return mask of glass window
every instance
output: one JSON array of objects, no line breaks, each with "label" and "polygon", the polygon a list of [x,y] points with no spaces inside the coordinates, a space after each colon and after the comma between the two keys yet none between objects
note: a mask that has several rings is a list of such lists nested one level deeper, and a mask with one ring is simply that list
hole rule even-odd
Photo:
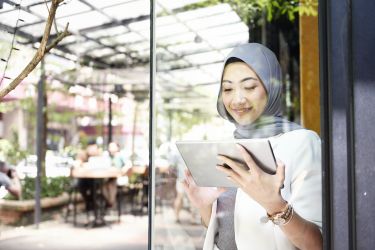
[{"label": "glass window", "polygon": [[[313,237],[320,234],[322,224],[321,205],[321,178],[320,133],[317,10],[317,3],[297,6],[293,1],[281,6],[270,6],[261,1],[238,1],[234,3],[216,3],[212,1],[200,1],[186,4],[175,9],[167,8],[164,1],[156,1],[157,16],[156,21],[156,113],[155,200],[155,208],[154,249],[200,249],[211,240],[221,249],[234,249],[247,241],[243,235],[247,231],[258,238],[260,249],[277,243],[272,241],[261,241],[262,237],[276,234],[270,238],[285,237],[285,244],[300,247],[300,242],[289,242],[282,231],[263,234],[257,228],[259,223],[272,229],[277,222],[277,214],[288,221],[292,212],[301,215],[293,219],[312,221]],[[183,159],[176,145],[177,141],[219,141],[240,139],[253,139],[257,137],[268,138],[275,154],[285,165],[285,177],[281,183],[280,196],[282,200],[276,208],[271,208],[266,205],[246,188],[229,188],[223,193],[214,188],[206,188],[204,195],[188,194],[192,180],[186,177],[187,161]],[[313,173],[311,177],[307,177],[300,187],[294,178],[304,178],[294,168]],[[208,210],[196,208],[204,203],[198,199],[213,199]],[[224,68],[224,61],[230,52],[241,61],[229,60]],[[246,216],[241,209],[247,209],[258,216]],[[297,133],[299,138],[305,133],[307,139],[292,139],[293,133]],[[295,164],[292,159],[298,157],[307,164]],[[297,145],[305,145],[308,140],[312,145],[305,150]],[[230,88],[221,87],[221,80],[229,82]],[[267,130],[262,119],[270,119],[267,123],[273,129]],[[253,48],[247,51],[248,43],[257,43]],[[302,203],[311,205],[314,209],[303,208]],[[247,54],[232,49],[242,47]],[[215,193],[215,198],[207,198],[209,192]],[[211,225],[214,219],[219,227]],[[255,47],[263,53],[256,54]],[[196,192],[204,193],[198,186]],[[287,145],[288,150],[279,150]],[[301,125],[308,130],[300,130]],[[266,222],[268,212],[270,221]],[[299,190],[304,195],[298,196]],[[240,183],[234,180],[235,186]],[[278,93],[276,98],[273,91]],[[310,191],[311,197],[306,196]],[[250,229],[243,229],[248,225]]]}]

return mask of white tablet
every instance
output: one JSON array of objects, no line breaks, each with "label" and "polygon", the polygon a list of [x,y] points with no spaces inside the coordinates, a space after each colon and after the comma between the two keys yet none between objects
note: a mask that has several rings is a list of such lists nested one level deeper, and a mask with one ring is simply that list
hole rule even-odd
[{"label": "white tablet", "polygon": [[237,143],[245,147],[252,156],[256,163],[267,173],[274,174],[276,170],[276,163],[272,148],[268,139],[236,139],[238,140],[212,141],[177,141],[176,145],[185,163],[192,175],[194,180],[198,186],[213,187],[236,187],[234,183],[227,179],[224,173],[216,169],[216,164],[223,164],[217,159],[217,155],[225,155],[236,161],[243,162],[243,159],[236,145]]}]

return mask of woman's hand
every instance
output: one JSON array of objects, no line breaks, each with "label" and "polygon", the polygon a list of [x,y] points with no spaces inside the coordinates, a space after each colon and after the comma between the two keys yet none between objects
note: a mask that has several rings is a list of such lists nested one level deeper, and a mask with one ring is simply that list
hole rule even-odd
[{"label": "woman's hand", "polygon": [[243,164],[234,161],[228,157],[219,155],[218,158],[224,163],[230,166],[229,169],[219,165],[216,167],[221,171],[225,173],[231,181],[235,183],[254,200],[259,203],[262,207],[266,209],[267,213],[272,214],[282,211],[285,207],[287,203],[282,197],[279,190],[282,188],[285,177],[285,167],[283,163],[277,162],[276,174],[272,175],[265,172],[256,164],[251,156],[243,146],[237,144],[239,150],[249,170],[247,170],[241,165]]},{"label": "woman's hand", "polygon": [[211,206],[214,201],[225,191],[225,188],[205,187],[201,187],[197,186],[191,175],[190,171],[186,170],[185,171],[185,179],[182,181],[184,189],[190,201],[192,202],[193,206],[199,209],[203,209]]}]

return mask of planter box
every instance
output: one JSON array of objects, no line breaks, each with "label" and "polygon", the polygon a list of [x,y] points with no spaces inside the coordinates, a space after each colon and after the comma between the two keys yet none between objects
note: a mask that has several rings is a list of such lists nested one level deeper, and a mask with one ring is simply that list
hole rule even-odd
[{"label": "planter box", "polygon": [[[0,200],[0,224],[17,225],[26,225],[34,223],[34,214],[35,200],[25,200],[21,201],[9,200]],[[69,200],[69,196],[67,193],[63,193],[63,194],[57,197],[49,197],[41,199],[41,205],[42,209],[41,220],[47,220],[52,218],[57,215],[62,215],[63,213],[62,208],[67,205]]]}]

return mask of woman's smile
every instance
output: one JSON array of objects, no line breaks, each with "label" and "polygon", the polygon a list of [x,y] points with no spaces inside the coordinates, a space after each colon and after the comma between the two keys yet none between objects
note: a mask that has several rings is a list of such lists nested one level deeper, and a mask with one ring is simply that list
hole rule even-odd
[{"label": "woman's smile", "polygon": [[232,108],[233,112],[240,116],[241,116],[249,112],[251,112],[252,108],[251,107],[249,108]]}]

